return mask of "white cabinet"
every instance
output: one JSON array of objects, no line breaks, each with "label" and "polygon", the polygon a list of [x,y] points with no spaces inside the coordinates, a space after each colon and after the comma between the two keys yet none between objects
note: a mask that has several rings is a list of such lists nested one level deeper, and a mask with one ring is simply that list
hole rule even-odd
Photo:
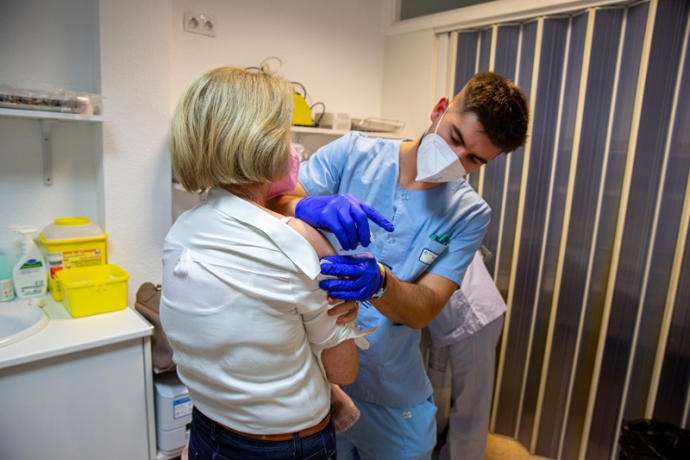
[{"label": "white cabinet", "polygon": [[0,349],[0,437],[0,456],[5,460],[46,459],[88,459],[111,460],[156,458],[150,343],[151,326],[132,309],[75,319],[71,318],[61,305],[48,300],[47,312],[51,319],[43,330],[28,338]]}]

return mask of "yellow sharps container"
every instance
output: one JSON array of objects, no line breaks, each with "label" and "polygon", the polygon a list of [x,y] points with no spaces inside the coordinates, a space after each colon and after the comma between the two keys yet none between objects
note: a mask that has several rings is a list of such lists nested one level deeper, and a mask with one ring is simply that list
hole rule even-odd
[{"label": "yellow sharps container", "polygon": [[55,219],[53,224],[47,226],[40,232],[40,240],[44,248],[50,275],[48,287],[55,301],[62,301],[64,295],[56,274],[61,270],[66,270],[74,268],[90,267],[107,263],[107,253],[106,240],[107,236],[99,226],[90,222],[89,218],[81,217],[66,217]]}]

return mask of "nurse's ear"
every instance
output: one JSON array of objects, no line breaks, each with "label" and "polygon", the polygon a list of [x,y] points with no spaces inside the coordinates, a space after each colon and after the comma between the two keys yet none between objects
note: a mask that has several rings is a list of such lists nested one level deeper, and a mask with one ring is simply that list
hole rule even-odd
[{"label": "nurse's ear", "polygon": [[443,96],[436,104],[433,108],[431,113],[430,120],[434,122],[444,113],[447,108],[449,104],[449,99]]}]

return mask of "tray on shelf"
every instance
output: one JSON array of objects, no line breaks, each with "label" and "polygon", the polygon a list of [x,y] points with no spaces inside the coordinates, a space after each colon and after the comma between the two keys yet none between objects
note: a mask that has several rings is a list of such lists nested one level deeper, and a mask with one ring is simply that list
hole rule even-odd
[{"label": "tray on shelf", "polygon": [[97,94],[73,91],[55,90],[39,90],[16,88],[6,84],[0,84],[0,108],[20,110],[26,110],[86,115],[100,115],[102,111],[102,97]]},{"label": "tray on shelf", "polygon": [[374,132],[391,133],[398,132],[405,126],[405,122],[397,120],[378,118],[368,118],[362,119],[356,118],[352,118],[351,123],[351,127],[353,130]]}]

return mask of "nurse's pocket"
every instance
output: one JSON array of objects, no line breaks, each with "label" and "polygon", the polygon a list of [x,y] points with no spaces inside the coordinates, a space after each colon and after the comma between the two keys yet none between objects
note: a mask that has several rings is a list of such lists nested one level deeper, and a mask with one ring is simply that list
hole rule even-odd
[{"label": "nurse's pocket", "polygon": [[429,269],[438,258],[447,250],[447,246],[429,238],[422,244],[420,244],[415,247],[413,252],[415,260],[408,265],[404,271],[395,275],[400,279],[407,282],[413,282]]}]

